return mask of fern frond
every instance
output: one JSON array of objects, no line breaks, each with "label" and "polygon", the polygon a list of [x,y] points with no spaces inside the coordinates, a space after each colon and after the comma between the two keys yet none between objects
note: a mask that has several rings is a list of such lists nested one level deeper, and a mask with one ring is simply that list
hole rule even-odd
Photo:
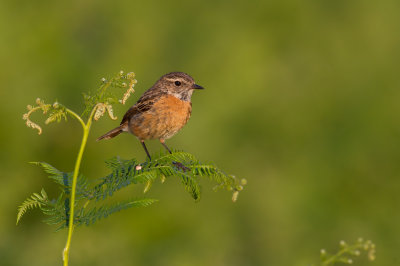
[{"label": "fern frond", "polygon": [[110,169],[112,170],[124,168],[126,169],[130,166],[138,162],[134,159],[128,160],[122,159],[118,156],[115,157],[112,157],[112,158],[105,161],[106,166]]},{"label": "fern frond", "polygon": [[197,161],[197,159],[191,154],[186,152],[180,151],[174,151],[174,152],[170,154],[171,153],[159,154],[161,155],[157,158],[153,159],[155,163],[164,162],[180,162],[184,164],[187,163],[191,164],[192,163]]},{"label": "fern frond", "polygon": [[173,176],[175,173],[175,171],[173,167],[169,165],[159,165],[152,167],[157,170],[160,174],[165,176],[166,177]]},{"label": "fern frond", "polygon": [[218,168],[215,166],[211,164],[203,164],[197,163],[199,164],[195,164],[191,165],[192,174],[195,175],[208,177],[211,181],[215,181],[218,185],[221,185],[227,187],[231,187],[235,186],[236,180],[233,176],[228,175],[223,172]]},{"label": "fern frond", "polygon": [[18,223],[27,210],[35,208],[40,208],[44,205],[48,204],[49,200],[47,194],[43,188],[40,193],[42,194],[34,193],[31,197],[27,198],[18,208],[18,211],[16,224],[18,224]]},{"label": "fern frond", "polygon": [[[223,188],[232,192],[232,200],[235,201],[246,183],[245,179],[239,180],[233,176],[228,175],[211,163],[201,163],[194,155],[181,151],[176,151],[171,154],[163,152],[153,156],[153,160],[138,164],[136,159],[125,160],[115,156],[105,162],[111,173],[90,183],[86,177],[81,174],[77,178],[76,198],[75,205],[78,210],[74,212],[74,220],[76,225],[84,224],[89,225],[114,213],[127,208],[149,206],[157,200],[151,199],[142,199],[118,203],[110,205],[98,205],[99,200],[105,200],[123,188],[133,184],[144,184],[144,193],[148,192],[156,179],[160,178],[162,183],[169,177],[176,176],[195,201],[199,201],[201,197],[201,187],[199,182],[202,177],[216,183],[215,188]],[[39,207],[47,217],[44,221],[49,224],[58,226],[58,230],[67,227],[70,214],[70,192],[73,174],[63,172],[44,162],[33,163],[41,166],[51,179],[61,186],[62,192],[56,200],[49,201],[43,189],[41,195],[35,194],[21,205],[18,211],[17,223],[25,212],[30,208]]]},{"label": "fern frond", "polygon": [[[68,173],[63,172],[59,170],[51,165],[45,162],[31,162],[31,164],[37,165],[41,167],[49,176],[47,176],[58,184],[63,186],[65,194],[69,194],[69,189],[71,188],[72,182],[72,178],[73,174],[72,172]],[[77,199],[84,197],[89,197],[89,182],[87,178],[83,175],[81,173],[78,177],[77,181],[77,185],[76,194]]]},{"label": "fern frond", "polygon": [[76,225],[80,225],[84,224],[86,225],[90,225],[101,219],[105,218],[114,213],[126,209],[134,207],[146,207],[156,202],[158,200],[154,199],[142,198],[144,199],[140,199],[117,203],[109,206],[94,207],[90,209],[85,212],[81,210],[81,215],[76,218]]},{"label": "fern frond", "polygon": [[113,77],[107,80],[108,79],[103,78],[100,86],[94,94],[84,94],[85,109],[82,116],[89,114],[92,109],[99,103],[106,103],[111,104],[119,101],[117,96],[108,89],[112,88],[123,88],[126,92],[127,88],[129,90],[125,93],[123,98],[120,102],[124,104],[131,93],[135,91],[133,88],[137,82],[135,78],[135,74],[133,72],[125,73],[121,71]]},{"label": "fern frond", "polygon": [[52,200],[51,203],[46,206],[41,208],[42,211],[45,215],[50,216],[45,219],[42,221],[50,225],[56,225],[58,226],[56,230],[57,231],[58,231],[64,228],[68,227],[69,217],[69,212],[70,208],[69,203],[69,198],[64,198],[64,193],[61,193],[57,199],[58,200]]},{"label": "fern frond", "polygon": [[[67,112],[64,106],[63,106],[59,104],[58,103],[57,108],[53,109],[49,115],[50,116],[46,119],[45,124],[48,124],[56,121],[59,122],[63,119],[66,121],[67,121]],[[53,106],[55,106],[54,104]]]},{"label": "fern frond", "polygon": [[[233,200],[237,198],[238,191],[242,191],[243,187],[237,179],[233,176],[226,174],[213,164],[203,164],[193,155],[189,153],[181,151],[176,151],[171,154],[166,152],[155,155],[152,161],[141,164],[141,170],[137,171],[136,168],[138,165],[136,160],[124,160],[118,157],[112,158],[106,162],[107,166],[112,170],[111,174],[104,178],[100,184],[96,186],[92,194],[97,200],[104,199],[112,195],[118,190],[131,184],[142,183],[146,185],[145,191],[147,192],[149,188],[147,185],[152,183],[155,179],[160,178],[164,181],[166,177],[174,176],[180,178],[185,188],[197,202],[201,196],[201,189],[199,184],[198,177],[205,177],[212,181],[217,183],[215,188],[225,188],[226,190],[233,191],[234,195]],[[183,165],[179,168],[177,165]]]},{"label": "fern frond", "polygon": [[49,178],[53,179],[56,183],[63,185],[64,183],[64,173],[51,165],[45,162],[31,162],[31,164],[37,165],[41,167],[48,175],[49,173]]},{"label": "fern frond", "polygon": [[157,171],[153,169],[148,169],[132,177],[132,181],[135,181],[135,183],[146,183],[150,181],[153,181],[158,178],[158,171]]},{"label": "fern frond", "polygon": [[113,195],[117,191],[131,184],[144,183],[155,180],[159,177],[159,173],[155,170],[149,167],[145,167],[141,170],[136,170],[137,163],[136,160],[121,160],[118,158],[114,158],[106,162],[108,166],[113,169],[112,173],[106,177],[102,178],[102,182],[94,187],[91,193],[92,197],[98,200],[102,199],[103,200],[108,197]]},{"label": "fern frond", "polygon": [[182,173],[180,173],[181,181],[184,186],[185,186],[185,190],[190,193],[193,199],[197,201],[200,200],[201,192],[200,186],[196,178],[188,174]]},{"label": "fern frond", "polygon": [[[89,181],[84,175],[80,174],[79,175],[77,179],[76,196],[76,200],[78,200],[82,198],[87,198],[88,200],[91,196],[90,195],[90,183]],[[72,181],[72,173],[69,173],[68,176],[69,181],[68,183],[68,187],[71,187]]]}]

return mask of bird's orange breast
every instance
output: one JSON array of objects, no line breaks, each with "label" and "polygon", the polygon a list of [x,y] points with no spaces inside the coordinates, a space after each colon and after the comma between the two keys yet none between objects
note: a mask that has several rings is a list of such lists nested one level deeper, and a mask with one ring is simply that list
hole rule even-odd
[{"label": "bird's orange breast", "polygon": [[168,139],[174,135],[186,124],[190,117],[191,113],[191,102],[181,100],[171,95],[167,95],[161,97],[152,105],[150,109],[136,116],[129,123],[129,128],[131,132],[141,140],[152,139]]}]

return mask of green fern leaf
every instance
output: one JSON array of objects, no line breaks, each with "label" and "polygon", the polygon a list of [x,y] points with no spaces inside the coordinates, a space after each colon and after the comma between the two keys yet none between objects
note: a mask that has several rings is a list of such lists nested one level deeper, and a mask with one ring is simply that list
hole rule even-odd
[{"label": "green fern leaf", "polygon": [[23,215],[25,214],[27,210],[35,208],[41,208],[42,206],[47,204],[49,200],[48,199],[47,194],[43,188],[40,193],[42,194],[35,193],[30,197],[25,200],[18,208],[18,211],[16,224],[18,224]]},{"label": "green fern leaf", "polygon": [[64,183],[64,173],[51,165],[45,162],[31,162],[31,164],[37,165],[43,168],[44,171],[48,174],[49,174],[49,178],[53,179],[56,183],[63,185]]},{"label": "green fern leaf", "polygon": [[185,190],[190,193],[193,199],[197,201],[200,200],[201,195],[201,191],[200,186],[197,180],[192,176],[188,174],[182,173],[180,173],[181,181],[184,186],[185,186]]},{"label": "green fern leaf", "polygon": [[151,169],[147,171],[143,171],[143,172],[138,174],[134,176],[134,181],[135,179],[136,183],[146,183],[150,181],[152,181],[158,178],[158,172],[155,170]]},{"label": "green fern leaf", "polygon": [[172,153],[167,153],[163,155],[159,155],[161,156],[157,158],[156,157],[154,161],[155,163],[162,162],[180,162],[184,164],[188,163],[190,164],[197,161],[197,159],[191,154],[186,152],[180,151],[175,151]]},{"label": "green fern leaf", "polygon": [[[139,164],[135,159],[127,160],[116,157],[106,160],[106,165],[112,172],[108,175],[90,182],[86,177],[80,174],[77,181],[76,200],[75,204],[77,209],[74,214],[74,224],[79,225],[85,224],[90,225],[101,219],[105,218],[114,213],[132,207],[148,206],[157,200],[151,199],[142,199],[107,205],[99,205],[98,201],[106,199],[121,189],[133,184],[144,184],[144,193],[148,192],[156,179],[160,178],[162,183],[169,177],[174,176],[178,178],[195,201],[200,200],[201,196],[200,178],[205,178],[216,183],[215,189],[224,188],[233,192],[232,200],[236,201],[238,194],[246,183],[246,180],[237,180],[234,176],[228,175],[211,163],[202,163],[191,154],[181,151],[175,151],[171,154],[163,152],[153,156],[153,160]],[[65,173],[44,162],[39,162],[34,164],[41,166],[51,179],[52,179],[62,187],[62,192],[56,200],[49,201],[44,191],[39,194],[35,193],[18,208],[17,224],[27,209],[38,207],[47,217],[44,221],[49,224],[58,226],[57,230],[67,227],[69,220],[70,193],[72,177],[72,173]],[[94,206],[89,208],[86,206]]]},{"label": "green fern leaf", "polygon": [[[69,194],[69,191],[72,185],[72,179],[73,173],[66,173],[61,171],[57,169],[51,165],[45,162],[31,162],[32,164],[37,165],[43,168],[44,171],[50,176],[47,176],[58,184],[63,186],[66,194]],[[90,197],[89,182],[87,178],[81,174],[79,174],[77,181],[76,196],[77,200]]]},{"label": "green fern leaf", "polygon": [[46,223],[50,225],[58,225],[57,231],[63,228],[67,227],[69,215],[69,198],[68,198],[64,200],[64,193],[61,193],[57,199],[52,201],[47,205],[41,207],[42,212],[49,217],[43,220]]},{"label": "green fern leaf", "polygon": [[144,199],[138,199],[136,200],[117,203],[109,206],[94,207],[86,211],[81,211],[81,215],[76,218],[76,225],[80,225],[84,224],[86,225],[90,225],[96,222],[101,219],[105,218],[112,214],[120,211],[126,209],[134,207],[146,207],[156,202],[158,200],[154,199],[142,198]]}]

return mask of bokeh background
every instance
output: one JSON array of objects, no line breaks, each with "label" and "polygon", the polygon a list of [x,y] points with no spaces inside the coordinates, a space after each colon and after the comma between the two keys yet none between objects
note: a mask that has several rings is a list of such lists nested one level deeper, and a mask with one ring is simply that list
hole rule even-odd
[{"label": "bokeh background", "polygon": [[[71,265],[307,265],[318,263],[320,248],[335,251],[340,240],[354,241],[360,236],[374,241],[377,246],[377,260],[372,265],[400,265],[400,78],[400,2],[396,0],[309,1],[180,1],[10,1],[0,1],[0,116],[1,120],[0,257],[0,265],[60,265],[67,231],[58,232],[43,223],[40,211],[29,212],[16,227],[16,207],[28,196],[44,187],[52,197],[58,194],[58,189],[37,166],[28,165],[28,161],[45,161],[65,171],[71,171],[80,142],[80,125],[74,120],[46,126],[41,136],[25,126],[22,117],[26,107],[40,97],[50,103],[56,99],[75,110],[82,111],[82,92],[96,89],[102,77],[109,77],[122,69],[137,73],[136,94],[128,101],[130,105],[163,74],[172,71],[184,71],[192,75],[207,90],[194,93],[192,119],[181,132],[168,142],[171,147],[191,152],[204,161],[212,161],[228,172],[247,179],[248,184],[236,203],[231,203],[231,194],[222,190],[215,194],[209,181],[203,180],[203,198],[198,204],[193,201],[175,178],[154,186],[148,195],[161,201],[148,208],[126,210],[94,225],[77,229],[72,242]],[[95,138],[119,123],[104,118],[94,125],[84,157],[82,171],[92,179],[107,174],[103,161],[113,156],[146,159],[140,143],[127,134],[110,141],[95,143]],[[163,148],[155,141],[148,144],[152,152]],[[115,113],[120,119],[127,107],[117,107]],[[127,191],[127,196],[140,194],[142,188]],[[43,116],[35,115],[36,121],[44,121]],[[357,265],[371,265],[363,259]]]}]

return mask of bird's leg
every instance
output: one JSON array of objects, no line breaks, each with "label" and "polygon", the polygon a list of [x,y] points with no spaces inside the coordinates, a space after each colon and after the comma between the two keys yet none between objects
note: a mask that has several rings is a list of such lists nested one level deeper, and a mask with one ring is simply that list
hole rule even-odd
[{"label": "bird's leg", "polygon": [[[183,170],[185,172],[190,170],[191,169],[187,167],[182,164],[183,163],[173,161],[172,163],[179,169]],[[168,147],[165,143],[165,140],[164,139],[160,139],[160,143],[167,149],[170,154],[172,154],[171,150]]]},{"label": "bird's leg", "polygon": [[160,138],[160,143],[167,149],[170,154],[172,154],[172,152],[171,151],[165,143],[165,140],[161,139]]},{"label": "bird's leg", "polygon": [[144,140],[141,140],[141,143],[150,161],[151,161],[151,157],[144,142]]}]

